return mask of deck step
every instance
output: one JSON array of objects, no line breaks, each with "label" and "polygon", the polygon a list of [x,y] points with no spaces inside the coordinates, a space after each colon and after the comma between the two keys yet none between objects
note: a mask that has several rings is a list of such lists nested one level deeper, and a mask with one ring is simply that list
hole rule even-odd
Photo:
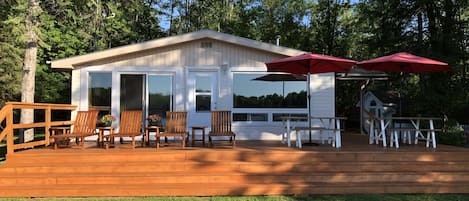
[{"label": "deck step", "polygon": [[248,173],[262,173],[266,172],[273,173],[283,173],[287,172],[296,173],[325,172],[423,172],[445,171],[447,172],[460,171],[469,171],[469,162],[372,162],[323,162],[319,163],[287,162],[282,163],[264,162],[226,162],[222,161],[206,163],[207,162],[184,162],[173,162],[169,163],[163,162],[151,162],[139,163],[135,162],[129,163],[120,163],[116,162],[108,163],[54,163],[50,164],[46,163],[35,163],[16,165],[6,165],[0,169],[0,175],[11,174],[20,174],[63,173],[75,174],[84,173],[135,173],[133,172],[146,173],[185,172],[193,170],[199,173],[239,172]]},{"label": "deck step", "polygon": [[194,173],[190,172],[177,174],[169,172],[165,174],[115,174],[111,173],[105,174],[51,174],[46,176],[38,175],[4,176],[0,181],[0,186],[4,186],[30,184],[44,185],[95,184],[126,184],[130,185],[141,184],[189,183],[200,184],[214,183],[225,184],[289,184],[293,185],[298,184],[311,184],[320,183],[331,184],[354,183],[358,185],[371,181],[384,183],[389,182],[395,183],[412,182],[423,184],[425,183],[430,185],[435,182],[447,183],[456,182],[465,182],[469,185],[469,177],[468,172],[453,172],[449,173],[445,172],[419,173],[405,173],[401,172],[391,173],[321,173],[321,172],[306,174],[285,173],[281,174],[254,174],[236,173],[226,174]]},{"label": "deck step", "polygon": [[[399,152],[317,152],[287,151],[283,152],[277,151],[268,151],[264,152],[254,151],[219,151],[208,154],[205,152],[194,150],[184,150],[175,152],[165,151],[129,151],[125,152],[111,151],[109,152],[101,151],[73,150],[76,152],[55,152],[51,149],[44,153],[20,153],[12,155],[7,155],[7,164],[25,164],[41,162],[54,163],[73,163],[78,162],[82,163],[93,162],[100,162],[104,163],[111,162],[121,162],[123,163],[164,161],[168,162],[185,161],[214,162],[212,161],[237,161],[252,162],[256,161],[277,162],[281,163],[286,162],[296,162],[301,161],[309,163],[326,162],[360,161],[379,162],[404,162],[408,161],[429,162],[446,162],[467,161],[467,153],[455,152],[408,152],[404,154]],[[31,162],[30,158],[36,158]]]}]

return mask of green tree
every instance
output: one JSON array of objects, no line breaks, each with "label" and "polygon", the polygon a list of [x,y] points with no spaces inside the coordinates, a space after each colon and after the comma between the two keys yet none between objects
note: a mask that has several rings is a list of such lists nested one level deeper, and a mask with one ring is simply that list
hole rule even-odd
[{"label": "green tree", "polygon": [[24,38],[24,26],[22,26],[22,20],[18,17],[19,13],[24,12],[24,5],[19,4],[15,1],[2,1],[0,4],[0,107],[2,107],[6,101],[18,101],[20,97],[20,87],[21,73],[24,51],[20,46]]}]

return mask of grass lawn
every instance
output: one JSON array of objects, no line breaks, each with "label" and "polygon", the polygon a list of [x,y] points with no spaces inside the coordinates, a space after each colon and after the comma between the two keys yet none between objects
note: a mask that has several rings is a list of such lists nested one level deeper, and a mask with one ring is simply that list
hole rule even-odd
[{"label": "grass lawn", "polygon": [[51,200],[56,201],[75,200],[98,201],[469,201],[469,194],[417,194],[413,195],[389,194],[372,194],[370,195],[331,195],[326,196],[322,195],[302,196],[241,196],[237,197],[235,196],[223,197],[219,196],[215,197],[121,197],[95,198],[91,197],[83,198],[6,198],[0,199],[0,201],[14,201],[37,200]]}]

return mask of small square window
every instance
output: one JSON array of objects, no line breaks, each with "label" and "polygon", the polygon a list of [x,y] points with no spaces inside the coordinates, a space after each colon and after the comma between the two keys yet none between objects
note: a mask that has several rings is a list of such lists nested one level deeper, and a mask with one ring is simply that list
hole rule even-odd
[{"label": "small square window", "polygon": [[201,48],[212,48],[212,42],[201,42]]}]

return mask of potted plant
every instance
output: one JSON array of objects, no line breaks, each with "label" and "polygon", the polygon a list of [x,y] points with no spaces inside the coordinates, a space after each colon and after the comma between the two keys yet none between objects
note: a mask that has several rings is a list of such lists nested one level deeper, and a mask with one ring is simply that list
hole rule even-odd
[{"label": "potted plant", "polygon": [[117,119],[113,116],[109,114],[102,116],[100,120],[100,122],[103,126],[107,127],[111,126],[112,122],[116,120]]},{"label": "potted plant", "polygon": [[151,126],[162,126],[162,117],[158,114],[152,114],[150,115],[146,118],[148,122],[148,125]]}]

